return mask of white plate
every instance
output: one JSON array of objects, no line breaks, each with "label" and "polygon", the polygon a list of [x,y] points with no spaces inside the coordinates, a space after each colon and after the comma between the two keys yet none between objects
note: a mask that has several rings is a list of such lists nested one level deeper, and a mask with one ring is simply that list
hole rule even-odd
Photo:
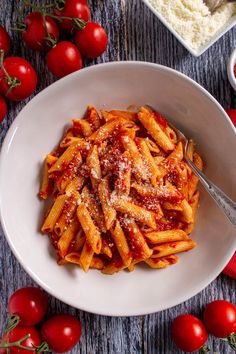
[{"label": "white plate", "polygon": [[43,157],[53,149],[61,137],[64,129],[73,117],[81,117],[89,103],[99,108],[126,108],[131,104],[138,105],[149,104],[168,116],[179,126],[185,128],[186,132],[198,142],[199,149],[207,165],[206,173],[227,193],[236,199],[235,179],[236,171],[235,151],[236,147],[235,131],[229,119],[215,99],[195,82],[174,70],[154,64],[138,62],[120,62],[99,65],[84,69],[56,82],[36,96],[20,113],[10,128],[3,145],[0,162],[0,207],[3,228],[8,242],[16,257],[33,279],[47,291],[61,300],[73,306],[93,313],[118,316],[147,314],[165,309],[187,300],[208,285],[221,271],[232,255],[236,246],[235,231],[213,202],[206,194],[202,192],[201,203],[196,230],[191,237],[198,242],[197,248],[181,255],[181,262],[164,270],[155,270],[137,267],[133,273],[121,272],[113,276],[104,275],[94,269],[86,274],[75,266],[65,267],[58,266],[47,236],[42,236],[39,231],[42,220],[43,203],[37,199]]},{"label": "white plate", "polygon": [[234,26],[236,25],[236,15],[231,18],[224,26],[220,28],[210,40],[204,45],[198,49],[193,48],[180,36],[178,32],[174,30],[162,15],[150,4],[149,0],[143,0],[143,1],[151,10],[156,16],[169,30],[179,41],[193,56],[197,57],[201,55],[208,49],[219,39],[226,33]]}]

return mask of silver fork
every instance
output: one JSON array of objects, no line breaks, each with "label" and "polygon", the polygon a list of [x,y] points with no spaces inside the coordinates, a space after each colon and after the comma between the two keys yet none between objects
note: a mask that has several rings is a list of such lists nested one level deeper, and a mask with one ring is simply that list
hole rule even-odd
[{"label": "silver fork", "polygon": [[188,156],[188,151],[189,143],[193,140],[188,140],[187,138],[181,131],[168,121],[169,126],[176,132],[178,138],[183,142],[184,158],[195,174],[199,179],[201,183],[206,190],[218,205],[232,224],[236,229],[236,203],[231,199],[218,187],[200,170],[198,168]]}]

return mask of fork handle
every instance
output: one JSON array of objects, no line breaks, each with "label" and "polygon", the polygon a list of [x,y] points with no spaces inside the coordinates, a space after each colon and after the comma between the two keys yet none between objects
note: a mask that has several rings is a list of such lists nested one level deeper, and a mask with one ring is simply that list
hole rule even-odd
[{"label": "fork handle", "polygon": [[232,200],[220,189],[206,177],[204,173],[196,167],[196,165],[188,158],[187,157],[187,161],[190,166],[195,174],[197,175],[203,186],[211,196],[216,202],[221,209],[236,229],[236,203]]}]

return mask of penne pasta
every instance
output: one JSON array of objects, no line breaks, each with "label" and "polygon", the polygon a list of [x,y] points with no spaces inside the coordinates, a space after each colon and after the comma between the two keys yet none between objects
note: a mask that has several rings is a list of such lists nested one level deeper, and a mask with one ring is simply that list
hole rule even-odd
[{"label": "penne pasta", "polygon": [[71,182],[68,183],[65,189],[65,193],[68,195],[69,195],[77,191],[80,191],[82,188],[85,182],[85,178],[83,176],[79,175],[78,175],[74,177]]},{"label": "penne pasta", "polygon": [[156,215],[155,213],[145,209],[133,203],[118,197],[113,199],[111,202],[114,208],[121,213],[126,214],[131,217],[143,224],[150,227],[154,229],[156,228]]},{"label": "penne pasta", "polygon": [[126,237],[122,229],[119,221],[117,219],[115,223],[115,224],[111,229],[111,235],[119,253],[121,258],[123,261],[124,265],[128,267],[130,264],[132,260],[132,258],[128,243],[126,239]]},{"label": "penne pasta", "polygon": [[[137,112],[125,111],[117,109],[99,112],[90,104],[83,119],[74,119],[55,150],[46,156],[43,167],[43,174],[38,196],[42,199],[52,197],[52,205],[45,215],[41,231],[48,234],[51,243],[57,252],[59,265],[77,264],[85,273],[90,269],[98,269],[104,274],[113,274],[122,270],[134,271],[142,263],[154,269],[160,269],[179,262],[176,254],[194,248],[196,244],[188,235],[194,230],[199,199],[197,187],[198,180],[184,159],[183,144],[167,121],[158,113],[143,107]],[[195,148],[194,143],[190,141],[188,154],[198,168],[203,169],[203,163]]]},{"label": "penne pasta", "polygon": [[150,258],[146,260],[145,259],[145,263],[149,265],[149,267],[153,268],[154,269],[160,269],[168,267],[169,265],[176,264],[179,260],[179,258],[175,255],[172,255],[168,256],[160,258]]},{"label": "penne pasta", "polygon": [[127,123],[128,122],[124,119],[120,118],[115,118],[110,120],[102,126],[93,134],[89,137],[89,140],[94,141],[94,144],[96,144],[100,143],[104,140],[108,139],[110,137],[114,134],[116,130],[118,130],[121,125],[125,126]]},{"label": "penne pasta", "polygon": [[159,244],[168,242],[181,241],[188,240],[189,238],[185,231],[184,231],[180,229],[171,229],[173,230],[160,231],[156,231],[148,232],[144,233],[145,238],[147,239],[148,243],[155,244]]},{"label": "penne pasta", "polygon": [[58,251],[61,258],[64,258],[68,252],[70,245],[72,241],[75,237],[77,232],[78,232],[79,225],[78,222],[72,221],[71,223],[61,236],[59,239],[58,244]]},{"label": "penne pasta", "polygon": [[112,258],[112,252],[110,247],[106,241],[104,240],[102,240],[101,254],[102,254],[108,257],[108,258]]},{"label": "penne pasta", "polygon": [[112,225],[116,218],[116,211],[113,206],[109,203],[110,195],[108,179],[106,178],[105,178],[101,180],[101,182],[98,187],[98,193],[102,208],[105,220],[106,228],[109,231],[112,226]]},{"label": "penne pasta", "polygon": [[105,233],[106,231],[106,227],[103,213],[101,207],[96,199],[91,193],[88,187],[89,186],[85,186],[82,191],[81,196],[82,200],[85,204],[89,211],[92,218],[98,226],[101,231]]},{"label": "penne pasta", "polygon": [[154,187],[157,185],[157,179],[159,179],[162,175],[161,171],[160,170],[156,164],[154,159],[151,153],[145,140],[146,139],[141,138],[137,138],[136,141],[136,143],[145,162],[145,166],[147,166],[148,174],[150,176],[151,182]]},{"label": "penne pasta", "polygon": [[102,272],[103,274],[112,275],[126,268],[127,268],[123,263],[121,259],[119,258],[113,260],[106,265],[105,266],[102,270]]},{"label": "penne pasta", "polygon": [[56,162],[58,158],[52,155],[48,154],[46,157],[44,162],[43,173],[42,181],[39,193],[38,194],[41,199],[46,199],[52,194],[53,188],[53,181],[49,178],[49,174],[48,172],[51,166]]},{"label": "penne pasta", "polygon": [[90,268],[96,269],[98,270],[102,270],[105,266],[104,261],[100,258],[96,256],[93,256],[92,260],[90,264]]},{"label": "penne pasta", "polygon": [[187,223],[193,223],[194,219],[193,217],[193,213],[192,209],[190,205],[186,199],[185,199],[180,203],[182,204],[180,204],[182,208],[181,215],[181,221],[183,221]]},{"label": "penne pasta", "polygon": [[166,134],[164,133],[155,119],[152,113],[142,106],[137,116],[139,120],[160,147],[166,152],[174,150],[175,146]]},{"label": "penne pasta", "polygon": [[154,197],[158,198],[162,201],[167,201],[175,203],[175,205],[179,205],[176,203],[180,203],[183,198],[183,197],[179,191],[175,188],[169,188],[169,187],[165,185],[161,185],[160,184],[158,188],[153,188],[152,186],[144,185],[143,185],[136,182],[132,183],[132,186],[141,196],[146,197]]},{"label": "penne pasta", "polygon": [[85,119],[74,119],[73,122],[73,128],[76,133],[76,134],[80,134],[84,137],[86,138],[90,136],[93,132],[93,130],[90,123]]},{"label": "penne pasta", "polygon": [[94,224],[89,212],[84,203],[81,202],[78,206],[77,209],[77,217],[85,234],[87,240],[91,247],[94,252],[94,253],[98,254],[100,253],[102,244],[101,235],[99,231]]},{"label": "penne pasta", "polygon": [[135,112],[126,111],[118,110],[112,110],[109,112],[112,116],[117,117],[118,117],[122,118],[136,122],[137,122],[137,113]]},{"label": "penne pasta", "polygon": [[188,171],[185,163],[183,162],[182,162],[176,166],[177,175],[176,182],[176,187],[179,192],[183,195],[186,200],[188,200],[189,194],[189,190],[188,175]]},{"label": "penne pasta", "polygon": [[90,174],[90,176],[92,184],[94,190],[97,190],[99,184],[102,176],[101,171],[100,162],[99,160],[98,149],[97,145],[94,145],[92,149],[90,151],[88,156],[87,157],[86,161]]},{"label": "penne pasta", "polygon": [[65,259],[62,260],[68,263],[71,263],[79,265],[81,265],[80,262],[80,253],[76,252],[72,252],[74,253],[70,253],[65,256]]},{"label": "penne pasta", "polygon": [[101,121],[98,113],[94,106],[90,105],[89,105],[87,109],[86,118],[86,119],[93,128],[93,129],[97,130],[100,126],[101,125]]},{"label": "penne pasta", "polygon": [[76,252],[80,252],[85,242],[85,236],[82,229],[80,227],[77,233],[76,233],[74,238],[70,246],[71,251]]},{"label": "penne pasta", "polygon": [[123,224],[125,228],[125,232],[127,233],[130,246],[131,252],[135,261],[141,261],[151,257],[151,256],[153,252],[149,247],[146,241],[137,224],[131,219],[123,219]]},{"label": "penne pasta", "polygon": [[83,247],[80,258],[79,259],[79,263],[84,271],[87,272],[89,268],[91,265],[94,254],[94,252],[89,242],[87,241],[86,241]]},{"label": "penne pasta", "polygon": [[128,135],[125,135],[121,137],[121,140],[125,149],[126,150],[127,150],[131,157],[132,161],[132,168],[133,172],[137,177],[138,178],[145,180],[147,180],[148,176],[147,175],[147,169],[146,169],[141,156],[139,152],[138,148],[136,144]]},{"label": "penne pasta", "polygon": [[65,150],[65,151],[51,167],[48,172],[51,174],[56,172],[60,172],[66,169],[66,168],[73,159],[78,151],[79,151],[79,144],[75,143],[71,145]]},{"label": "penne pasta", "polygon": [[174,254],[187,251],[195,247],[196,245],[197,244],[193,241],[189,239],[190,240],[172,242],[168,243],[160,244],[162,245],[155,246],[151,249],[153,250],[152,258],[159,258],[168,256]]},{"label": "penne pasta", "polygon": [[190,205],[192,209],[193,221],[186,226],[185,229],[184,229],[187,234],[190,234],[193,230],[195,226],[196,220],[196,216],[199,200],[200,194],[198,190],[192,197],[189,201],[189,205]]},{"label": "penne pasta", "polygon": [[45,220],[41,229],[42,232],[45,233],[50,233],[52,232],[57,221],[61,214],[65,203],[68,197],[64,194],[59,196],[58,196],[54,203]]},{"label": "penne pasta", "polygon": [[56,182],[58,190],[62,193],[64,193],[66,188],[73,178],[75,178],[78,173],[79,169],[82,164],[82,158],[80,153],[78,151],[78,153],[71,161],[67,167],[63,172],[61,176],[58,178]]},{"label": "penne pasta", "polygon": [[[198,182],[198,177],[192,172],[189,178],[188,189],[188,199],[191,199],[193,196],[197,188]],[[203,168],[203,162],[200,156],[195,152],[193,154],[193,161],[197,168],[198,167],[202,172]]]},{"label": "penne pasta", "polygon": [[76,211],[77,206],[79,199],[80,201],[80,196],[78,192],[76,192],[67,197],[67,198],[63,206],[60,216],[55,224],[54,229],[55,233],[60,236],[61,236],[64,231],[65,231],[72,220],[73,217]]},{"label": "penne pasta", "polygon": [[123,193],[127,195],[131,194],[130,193],[131,177],[131,159],[130,155],[128,151],[125,151],[118,159],[116,164],[115,165],[114,169],[114,173],[116,177],[115,183],[115,187],[117,192],[122,194]]}]

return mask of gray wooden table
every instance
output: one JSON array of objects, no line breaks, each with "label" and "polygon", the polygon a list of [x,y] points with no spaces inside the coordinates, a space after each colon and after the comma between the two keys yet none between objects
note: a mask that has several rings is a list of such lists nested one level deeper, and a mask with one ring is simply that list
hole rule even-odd
[{"label": "gray wooden table", "polygon": [[[103,24],[109,35],[109,46],[105,55],[97,60],[85,62],[86,66],[102,62],[126,60],[134,60],[147,61],[162,64],[176,69],[192,78],[207,89],[225,108],[236,107],[236,98],[227,80],[226,71],[226,63],[231,51],[236,44],[236,27],[230,31],[204,54],[199,58],[192,57],[140,0],[90,0],[92,19]],[[51,313],[60,312],[68,312],[78,316],[82,324],[83,333],[80,343],[71,353],[95,354],[122,354],[145,353],[166,354],[181,353],[176,348],[171,340],[170,333],[170,323],[175,316],[184,312],[189,312],[201,316],[202,308],[208,301],[224,298],[236,304],[235,281],[225,276],[221,275],[199,294],[191,299],[176,307],[159,313],[145,316],[125,318],[114,318],[99,316],[76,310],[50,296],[50,309]],[[0,295],[1,299],[0,320],[1,332],[6,318],[7,300],[13,291],[22,286],[36,285],[22,268],[11,252],[0,227]],[[23,45],[17,33],[11,33],[10,29],[16,17],[21,1],[15,0],[0,0],[0,23],[6,27],[12,35],[13,41],[12,54],[22,56],[29,60],[36,68],[39,75],[39,82],[36,94],[55,80],[46,70],[44,55],[33,53]],[[18,113],[28,100],[17,104],[9,104],[9,114],[0,127],[0,143],[3,142],[6,132]],[[225,354],[233,352],[225,345],[215,341],[214,343],[210,337],[209,343],[215,350]],[[39,0],[34,3],[44,4],[47,0]]]}]

